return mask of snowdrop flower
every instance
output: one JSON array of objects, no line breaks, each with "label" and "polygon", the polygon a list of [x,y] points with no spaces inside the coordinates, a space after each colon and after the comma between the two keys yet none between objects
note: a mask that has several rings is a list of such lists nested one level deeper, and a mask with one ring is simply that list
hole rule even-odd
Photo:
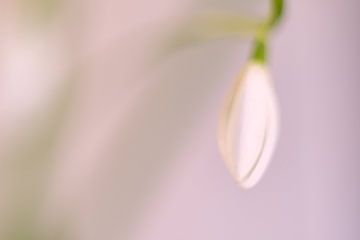
[{"label": "snowdrop flower", "polygon": [[270,74],[267,68],[267,42],[270,34],[280,21],[284,11],[284,0],[272,0],[271,8],[272,10],[270,17],[259,30],[254,42],[254,52],[249,62],[236,84],[233,91],[228,98],[228,101],[223,113],[220,125],[219,142],[222,155],[231,173],[241,186],[245,188],[251,188],[261,179],[271,159],[276,143],[278,134],[279,122],[278,112],[276,100]]},{"label": "snowdrop flower", "polygon": [[262,177],[270,161],[276,143],[278,132],[278,112],[276,100],[270,75],[266,65],[262,63],[252,60],[246,67],[238,80],[234,89],[229,97],[222,116],[220,127],[219,141],[222,154],[227,166],[234,177],[243,188],[252,188]]}]

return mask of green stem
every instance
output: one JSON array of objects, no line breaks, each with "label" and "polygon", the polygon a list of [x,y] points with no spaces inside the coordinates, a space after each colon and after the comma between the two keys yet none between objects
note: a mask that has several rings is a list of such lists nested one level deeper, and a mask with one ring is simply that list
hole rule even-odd
[{"label": "green stem", "polygon": [[271,30],[278,25],[278,24],[281,20],[284,12],[284,0],[272,0],[272,14],[269,21],[268,22],[268,28]]},{"label": "green stem", "polygon": [[252,58],[254,60],[259,63],[265,64],[266,63],[267,55],[267,50],[266,41],[261,39],[256,39],[254,44],[255,44],[253,53]]},{"label": "green stem", "polygon": [[272,0],[272,11],[269,20],[265,23],[263,28],[261,29],[260,30],[255,40],[253,53],[252,55],[252,59],[263,64],[266,63],[267,57],[267,51],[266,53],[267,45],[267,40],[269,35],[273,30],[280,22],[282,18],[284,11],[284,0]]}]

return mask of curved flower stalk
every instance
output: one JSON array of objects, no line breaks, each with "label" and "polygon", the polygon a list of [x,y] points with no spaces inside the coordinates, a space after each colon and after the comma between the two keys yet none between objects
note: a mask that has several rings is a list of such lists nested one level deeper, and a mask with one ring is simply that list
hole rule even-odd
[{"label": "curved flower stalk", "polygon": [[243,188],[249,188],[255,185],[259,181],[270,161],[276,143],[278,132],[278,112],[276,99],[269,72],[265,65],[255,61],[251,61],[246,67],[238,80],[234,89],[230,95],[222,116],[220,127],[219,140],[220,147],[225,161],[231,173]]},{"label": "curved flower stalk", "polygon": [[221,152],[225,162],[231,173],[241,186],[245,188],[251,188],[261,179],[271,159],[277,140],[279,125],[279,117],[276,99],[270,75],[266,63],[266,44],[267,36],[280,20],[283,10],[283,0],[273,0],[273,10],[272,15],[259,32],[255,44],[254,52],[252,58],[242,73],[229,97],[223,113],[220,125],[219,141]]}]

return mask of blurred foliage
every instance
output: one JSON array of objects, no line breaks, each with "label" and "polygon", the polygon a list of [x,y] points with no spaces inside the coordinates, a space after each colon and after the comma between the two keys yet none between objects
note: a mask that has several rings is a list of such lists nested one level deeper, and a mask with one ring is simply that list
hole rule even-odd
[{"label": "blurred foliage", "polygon": [[35,24],[41,25],[45,23],[51,22],[53,18],[61,9],[63,1],[61,0],[18,0],[22,2],[23,10],[29,18],[33,20]]},{"label": "blurred foliage", "polygon": [[[214,40],[228,38],[239,38],[237,39],[248,38],[257,39],[254,44],[258,46],[261,44],[262,48],[255,51],[254,55],[266,57],[264,40],[265,41],[272,30],[281,20],[284,10],[284,0],[271,0],[270,5],[270,11],[267,15],[267,17],[248,16],[233,10],[225,10],[207,11],[199,13],[194,13],[182,26],[178,26],[174,32],[171,38],[159,47],[161,49],[160,58],[173,52],[189,46],[207,42],[210,40]],[[250,4],[250,1],[241,1],[240,6],[245,7],[242,5]],[[234,4],[234,1],[228,0],[226,4]],[[258,43],[260,39],[262,43]]]},{"label": "blurred foliage", "polygon": [[[9,231],[7,239],[12,240],[40,240],[43,233],[39,233],[40,228],[37,221],[39,212],[41,212],[42,205],[48,186],[48,182],[49,176],[52,171],[52,165],[54,157],[54,149],[60,138],[61,131],[65,121],[72,99],[74,88],[74,81],[66,81],[63,87],[55,95],[48,109],[44,109],[44,113],[34,123],[30,133],[22,137],[13,145],[14,147],[10,152],[8,158],[11,161],[9,166],[12,173],[10,182],[12,186],[13,192],[12,196],[7,196],[12,198],[12,205],[15,213],[9,221],[12,221],[12,227]],[[63,233],[59,230],[61,235]]]}]

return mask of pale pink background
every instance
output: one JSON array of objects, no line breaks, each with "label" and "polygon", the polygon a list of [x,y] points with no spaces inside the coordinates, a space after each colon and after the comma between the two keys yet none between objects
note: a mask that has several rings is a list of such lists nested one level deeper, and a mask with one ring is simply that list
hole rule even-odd
[{"label": "pale pink background", "polygon": [[[254,189],[247,191],[240,189],[229,175],[219,154],[216,139],[218,116],[225,96],[248,56],[250,49],[250,39],[227,39],[189,47],[178,51],[150,68],[148,64],[165,31],[170,32],[192,12],[204,8],[229,8],[227,4],[217,1],[135,1],[131,0],[85,1],[66,1],[65,9],[49,27],[51,31],[27,38],[17,34],[31,27],[29,22],[18,20],[15,1],[2,1],[1,20],[2,46],[0,58],[0,115],[2,119],[0,139],[1,174],[0,209],[0,232],[11,224],[8,218],[18,206],[13,204],[11,198],[17,196],[17,189],[33,200],[37,187],[46,193],[41,197],[38,220],[45,229],[53,229],[67,222],[69,239],[81,240],[120,239],[151,240],[182,240],[297,239],[356,240],[360,238],[360,201],[359,122],[360,30],[358,26],[360,3],[355,0],[301,0],[288,0],[286,17],[280,29],[274,34],[271,46],[271,68],[280,102],[282,119],[280,141],[271,165],[261,182]],[[73,65],[81,69],[69,110],[51,153],[49,175],[39,179],[40,185],[26,175],[20,174],[6,164],[17,157],[8,157],[7,150],[20,138],[42,126],[41,117],[48,118],[53,92],[62,86]],[[266,9],[266,1],[247,2],[231,3],[244,13],[258,13]],[[21,148],[12,146],[21,153]]]}]

